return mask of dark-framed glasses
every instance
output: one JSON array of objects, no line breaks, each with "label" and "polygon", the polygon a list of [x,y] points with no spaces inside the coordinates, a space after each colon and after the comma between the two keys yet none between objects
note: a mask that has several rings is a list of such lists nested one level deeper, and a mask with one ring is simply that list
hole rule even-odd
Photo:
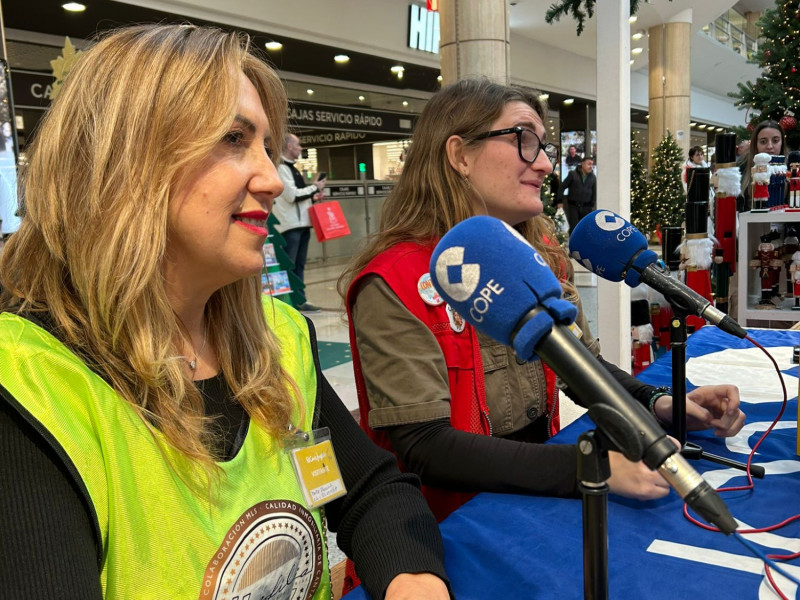
[{"label": "dark-framed glasses", "polygon": [[517,139],[518,153],[521,160],[528,163],[534,163],[540,151],[543,149],[549,161],[554,168],[557,165],[559,152],[557,146],[551,143],[543,144],[540,138],[534,131],[520,126],[496,130],[480,134],[471,138],[471,140],[475,141],[498,136],[510,134],[515,134]]}]

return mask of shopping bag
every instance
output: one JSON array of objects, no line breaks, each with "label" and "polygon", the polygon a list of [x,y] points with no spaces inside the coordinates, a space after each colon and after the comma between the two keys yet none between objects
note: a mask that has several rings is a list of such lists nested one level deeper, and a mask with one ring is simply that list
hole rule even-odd
[{"label": "shopping bag", "polygon": [[310,219],[318,241],[322,242],[345,236],[350,234],[350,230],[340,205],[338,201],[333,200],[312,205],[309,209]]}]

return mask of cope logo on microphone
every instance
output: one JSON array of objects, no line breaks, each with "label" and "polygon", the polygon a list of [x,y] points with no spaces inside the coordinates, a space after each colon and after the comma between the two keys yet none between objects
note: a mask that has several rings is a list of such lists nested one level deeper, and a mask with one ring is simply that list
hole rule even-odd
[{"label": "cope logo on microphone", "polygon": [[621,217],[610,211],[599,211],[595,216],[595,223],[602,230],[611,232],[619,230],[625,225],[626,221]]},{"label": "cope logo on microphone", "polygon": [[462,302],[470,298],[479,285],[480,275],[480,266],[476,264],[464,264],[464,247],[454,246],[444,250],[437,259],[435,267],[436,280],[443,289],[447,296],[458,302]]}]

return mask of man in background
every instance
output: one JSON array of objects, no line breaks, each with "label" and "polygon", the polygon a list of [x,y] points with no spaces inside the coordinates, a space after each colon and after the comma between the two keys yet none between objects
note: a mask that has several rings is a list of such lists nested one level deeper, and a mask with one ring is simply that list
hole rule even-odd
[{"label": "man in background", "polygon": [[[284,185],[284,192],[274,200],[273,212],[280,223],[275,227],[283,236],[286,242],[285,250],[294,264],[294,273],[302,282],[310,238],[311,226],[309,210],[317,194],[321,194],[326,182],[326,178],[319,178],[315,184],[308,185],[304,178],[295,165],[296,160],[300,157],[303,149],[296,135],[288,134],[285,140],[280,164],[277,169],[279,175]],[[321,309],[306,301],[297,309],[307,312],[316,312]]]},{"label": "man in background", "polygon": [[743,140],[737,145],[736,150],[736,162],[739,169],[742,174],[746,166],[748,161],[748,157],[750,145],[750,140]]},{"label": "man in background", "polygon": [[596,209],[597,198],[596,177],[593,172],[594,160],[586,155],[581,161],[578,168],[568,173],[561,185],[562,193],[567,195],[566,213],[570,228],[570,234],[581,219]]}]

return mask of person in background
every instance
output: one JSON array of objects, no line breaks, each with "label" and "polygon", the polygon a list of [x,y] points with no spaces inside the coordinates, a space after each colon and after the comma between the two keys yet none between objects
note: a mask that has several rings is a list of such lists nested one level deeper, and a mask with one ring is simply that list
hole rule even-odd
[{"label": "person in background", "polygon": [[[301,155],[303,149],[297,136],[290,133],[286,137],[278,169],[278,173],[284,186],[284,191],[275,201],[273,210],[280,223],[275,227],[283,236],[286,242],[285,251],[294,264],[294,274],[304,282],[304,272],[312,227],[309,210],[315,200],[319,200],[326,183],[326,177],[318,178],[314,184],[307,185],[304,178],[294,164]],[[318,312],[320,308],[306,301],[297,308],[305,312]]]},{"label": "person in background", "polygon": [[579,168],[569,172],[561,184],[561,194],[567,194],[566,211],[571,233],[583,217],[597,209],[597,178],[593,171],[594,162],[591,157],[586,156],[581,160]]},{"label": "person in background", "polygon": [[[338,532],[338,544],[354,561],[362,582],[374,599],[449,598],[440,534],[413,475],[399,473],[394,457],[368,441],[321,372],[312,324],[289,305],[259,293],[267,217],[283,187],[273,162],[281,147],[288,112],[286,93],[277,73],[252,54],[246,35],[190,25],[140,25],[115,31],[82,54],[41,123],[21,179],[28,212],[0,255],[0,532],[5,559],[0,566],[0,586],[4,597],[114,599],[270,597],[331,598],[325,527]],[[312,496],[319,467],[335,493]]]},{"label": "person in background", "polygon": [[581,164],[581,156],[577,152],[576,145],[570,145],[568,148],[567,153],[565,157],[566,166],[568,171],[572,171]]},{"label": "person in background", "polygon": [[746,167],[749,153],[750,144],[750,140],[743,140],[736,146],[736,162],[739,169],[741,174],[743,174]]},{"label": "person in background", "polygon": [[691,169],[699,167],[708,169],[709,165],[705,160],[705,156],[701,146],[692,146],[689,150],[687,159],[682,168],[682,180],[684,192],[685,194],[687,190],[688,169]]},{"label": "person in background", "polygon": [[[428,263],[438,240],[452,227],[471,216],[487,214],[505,221],[534,246],[559,278],[566,298],[577,305],[581,340],[624,387],[665,425],[671,420],[672,392],[647,385],[600,358],[600,346],[589,330],[573,280],[572,261],[557,243],[552,221],[542,214],[541,186],[558,159],[557,147],[547,142],[543,119],[547,113],[536,92],[480,79],[466,79],[443,89],[429,100],[418,121],[403,174],[385,202],[379,228],[341,276],[339,286],[348,314],[362,426],[376,442],[395,451],[404,468],[420,475],[426,496],[440,519],[477,491],[564,495],[577,495],[577,450],[573,444],[542,444],[559,429],[558,391],[554,373],[540,361],[519,362],[511,349],[476,331],[447,306],[432,286]],[[687,395],[688,429],[712,428],[718,436],[734,435],[745,423],[735,385],[698,387]],[[629,463],[622,455],[611,451],[611,491],[634,498],[653,499],[668,494],[667,482],[640,463]]]},{"label": "person in background", "polygon": [[741,189],[741,194],[737,202],[738,212],[750,211],[752,207],[752,169],[754,165],[753,157],[759,153],[766,153],[772,155],[786,155],[784,133],[779,123],[772,120],[766,120],[759,123],[755,128],[751,136],[746,164],[742,172]]}]

